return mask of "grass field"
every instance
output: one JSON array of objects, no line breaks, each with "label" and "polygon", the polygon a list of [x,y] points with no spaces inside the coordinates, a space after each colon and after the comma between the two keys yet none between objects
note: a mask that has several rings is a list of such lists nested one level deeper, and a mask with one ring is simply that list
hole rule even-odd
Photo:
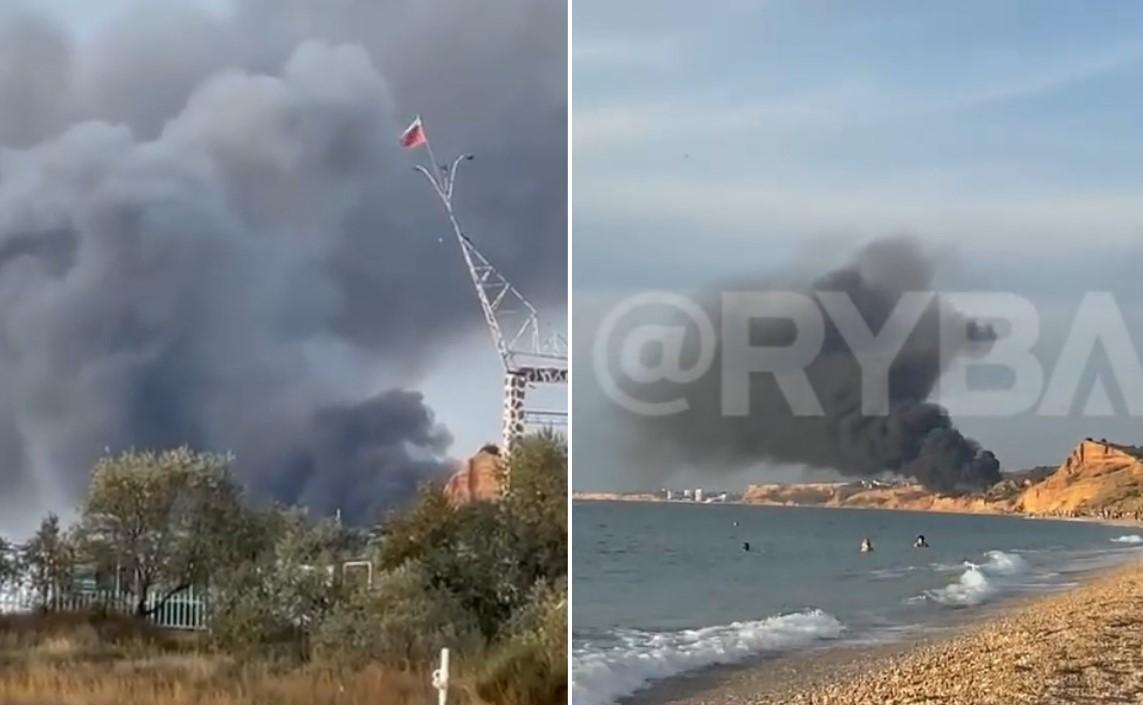
[{"label": "grass field", "polygon": [[[282,661],[243,661],[210,652],[196,636],[157,631],[123,616],[73,613],[69,614],[0,617],[0,704],[5,705],[296,705],[418,705],[437,701],[426,672],[370,666],[354,670]],[[462,675],[450,693],[450,703],[481,703]]]}]

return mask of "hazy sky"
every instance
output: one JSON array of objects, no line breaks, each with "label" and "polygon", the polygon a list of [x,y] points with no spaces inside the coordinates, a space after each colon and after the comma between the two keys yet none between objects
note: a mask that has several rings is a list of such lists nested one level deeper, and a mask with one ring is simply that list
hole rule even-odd
[{"label": "hazy sky", "polygon": [[[39,0],[34,6],[50,12],[54,16],[67,22],[77,36],[89,37],[126,12],[139,7],[138,0],[101,0],[95,3],[88,0]],[[207,10],[217,15],[226,15],[232,9],[229,0],[166,0],[167,5],[180,5]]]},{"label": "hazy sky", "polygon": [[[939,253],[938,281],[952,289],[1004,289],[1030,297],[1042,315],[1045,342],[1038,351],[1049,373],[1059,344],[1084,290],[1111,289],[1130,322],[1140,321],[1143,218],[1143,5],[1131,2],[964,2],[960,3],[747,1],[614,3],[579,0],[574,7],[574,229],[575,355],[584,360],[600,317],[619,297],[647,288],[690,290],[713,285],[724,277],[799,267],[825,270],[865,240],[903,232],[914,235]],[[1099,418],[958,419],[959,426],[996,452],[1005,467],[1055,463],[1084,434],[1143,442],[1136,423],[1113,393],[1110,415]],[[591,371],[576,365],[576,487],[623,487],[650,482],[624,472],[609,455],[615,427],[599,420],[600,393]],[[766,476],[763,468],[751,468],[730,484]],[[697,482],[700,472],[682,468],[678,481]]]}]

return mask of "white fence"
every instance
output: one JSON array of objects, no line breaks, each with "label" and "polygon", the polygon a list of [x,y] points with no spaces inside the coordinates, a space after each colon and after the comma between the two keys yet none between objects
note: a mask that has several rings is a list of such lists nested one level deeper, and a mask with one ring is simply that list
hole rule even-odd
[{"label": "white fence", "polygon": [[[102,590],[80,590],[69,594],[50,596],[46,602],[28,588],[17,588],[0,593],[0,613],[29,613],[45,609],[52,611],[67,611],[93,609],[103,609],[130,614],[134,612],[136,605],[135,597],[127,593]],[[205,597],[197,593],[192,589],[175,595],[159,608],[149,613],[147,619],[158,627],[183,630],[205,630],[207,625],[207,607]],[[152,593],[145,604],[148,611],[153,610],[160,600],[160,596]]]}]

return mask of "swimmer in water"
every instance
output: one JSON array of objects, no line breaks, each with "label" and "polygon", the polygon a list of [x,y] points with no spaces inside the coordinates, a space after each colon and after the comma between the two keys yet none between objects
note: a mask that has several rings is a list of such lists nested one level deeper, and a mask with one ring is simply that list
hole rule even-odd
[{"label": "swimmer in water", "polygon": [[923,534],[922,535],[918,535],[913,545],[916,548],[928,548],[929,546]]},{"label": "swimmer in water", "polygon": [[861,543],[860,552],[873,552],[874,549],[871,540],[866,536]]},{"label": "swimmer in water", "polygon": [[748,542],[744,542],[743,545],[743,550],[747,552],[751,551],[750,550],[750,543]]}]

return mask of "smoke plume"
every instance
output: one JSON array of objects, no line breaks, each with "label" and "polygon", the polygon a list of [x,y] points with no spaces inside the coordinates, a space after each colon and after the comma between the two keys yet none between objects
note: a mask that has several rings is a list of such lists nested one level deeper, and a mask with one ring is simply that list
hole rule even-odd
[{"label": "smoke plume", "polygon": [[[629,416],[640,446],[654,462],[686,463],[698,468],[739,469],[762,460],[835,470],[849,477],[871,477],[887,472],[914,478],[930,489],[949,492],[987,487],[999,480],[999,465],[994,455],[957,431],[944,408],[927,400],[941,374],[940,317],[967,328],[965,349],[946,351],[945,360],[987,345],[996,338],[992,327],[962,318],[937,296],[928,304],[888,371],[888,413],[881,415],[863,413],[861,371],[855,354],[828,315],[823,349],[805,369],[823,415],[795,415],[772,374],[753,374],[749,392],[749,413],[744,416],[722,415],[721,354],[716,352],[712,369],[695,382],[680,387],[689,407],[683,413],[666,416]],[[930,290],[932,267],[912,241],[904,239],[876,241],[863,249],[850,264],[799,287],[767,281],[737,281],[726,291],[765,291],[840,292],[847,295],[871,332],[880,332],[904,292]],[[750,345],[790,345],[793,325],[783,318],[762,318],[751,321]],[[649,400],[680,397],[679,385],[653,386],[651,390],[630,390]],[[713,305],[707,309],[718,331],[721,323]]]},{"label": "smoke plume", "polygon": [[441,472],[451,439],[411,386],[434,368],[434,351],[448,347],[482,323],[469,282],[434,198],[395,139],[413,115],[422,113],[439,158],[470,150],[478,156],[458,181],[457,200],[468,229],[503,270],[540,303],[562,303],[566,279],[566,13],[558,3],[505,0],[479,4],[436,0],[402,3],[235,0],[226,16],[165,3],[145,3],[92,34],[72,35],[65,22],[27,9],[0,13],[0,456],[0,515],[10,527],[49,508],[66,509],[82,491],[91,463],[106,450],[184,445],[236,453],[236,469],[256,494],[366,520],[382,506],[404,499],[419,479]]}]

